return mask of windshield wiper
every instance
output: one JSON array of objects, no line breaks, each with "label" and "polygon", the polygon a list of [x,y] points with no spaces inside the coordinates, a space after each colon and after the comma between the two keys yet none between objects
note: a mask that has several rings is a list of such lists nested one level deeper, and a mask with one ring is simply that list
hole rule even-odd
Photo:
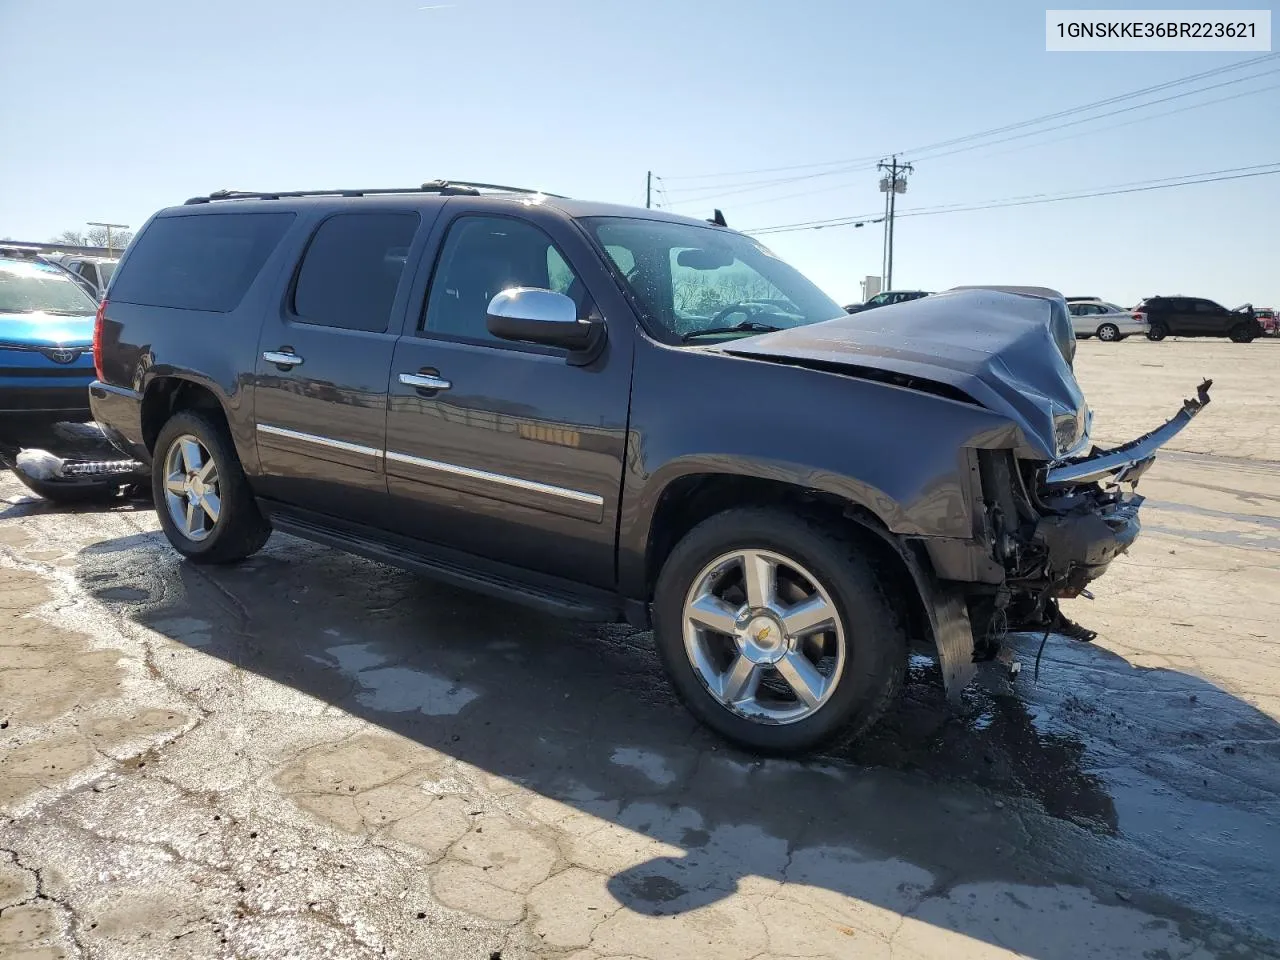
[{"label": "windshield wiper", "polygon": [[784,328],[757,321],[748,320],[732,326],[713,327],[695,331],[685,334],[681,338],[681,342],[686,342],[702,336],[743,332],[760,333],[775,332]]}]

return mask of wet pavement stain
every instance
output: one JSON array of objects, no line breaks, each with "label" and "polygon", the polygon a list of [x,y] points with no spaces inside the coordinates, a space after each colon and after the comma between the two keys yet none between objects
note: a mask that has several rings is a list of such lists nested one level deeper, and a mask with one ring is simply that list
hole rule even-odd
[{"label": "wet pavement stain", "polygon": [[672,903],[688,895],[689,891],[671,878],[662,876],[628,876],[624,882],[629,893],[637,900],[650,904],[657,905]]},{"label": "wet pavement stain", "polygon": [[1254,550],[1273,551],[1280,550],[1280,536],[1270,536],[1240,532],[1198,530],[1148,523],[1143,526],[1147,532],[1159,533],[1182,538]]},{"label": "wet pavement stain", "polygon": [[994,693],[976,685],[965,691],[959,708],[947,704],[936,665],[912,662],[902,701],[864,738],[827,758],[854,764],[922,773],[933,778],[973,783],[1004,794],[1035,799],[1049,815],[1112,832],[1117,828],[1116,809],[1102,778],[1083,769],[1085,746],[1080,740],[1038,730],[1026,705],[1014,692]]},{"label": "wet pavement stain", "polygon": [[1228,520],[1251,526],[1266,528],[1280,531],[1280,518],[1252,514],[1224,511],[1174,501],[1152,500],[1148,499],[1147,504],[1160,510],[1166,510],[1217,519]]}]

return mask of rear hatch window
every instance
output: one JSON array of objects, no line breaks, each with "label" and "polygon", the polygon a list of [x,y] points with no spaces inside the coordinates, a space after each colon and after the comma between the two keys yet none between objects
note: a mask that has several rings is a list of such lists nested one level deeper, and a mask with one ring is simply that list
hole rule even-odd
[{"label": "rear hatch window", "polygon": [[293,212],[262,213],[214,214],[162,217],[154,220],[134,243],[110,290],[111,300],[150,306],[226,313],[235,309],[294,219]]}]

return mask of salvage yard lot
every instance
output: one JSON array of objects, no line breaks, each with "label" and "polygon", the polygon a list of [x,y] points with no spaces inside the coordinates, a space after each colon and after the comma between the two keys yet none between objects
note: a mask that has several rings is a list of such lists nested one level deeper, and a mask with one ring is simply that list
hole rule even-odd
[{"label": "salvage yard lot", "polygon": [[1026,668],[1012,689],[990,670],[949,715],[930,667],[915,663],[905,701],[864,744],[805,762],[761,761],[723,746],[675,706],[645,633],[557,621],[283,536],[242,566],[216,569],[179,563],[145,506],[78,512],[33,499],[9,474],[0,475],[0,956],[9,957],[653,958],[1280,957],[1280,382],[1280,342],[1081,342],[1077,363],[1100,441],[1125,441],[1167,419],[1204,376],[1214,377],[1213,401],[1143,479],[1145,536],[1068,615],[1100,633],[1091,646],[1051,637],[1034,680],[1035,637],[1018,641]]}]

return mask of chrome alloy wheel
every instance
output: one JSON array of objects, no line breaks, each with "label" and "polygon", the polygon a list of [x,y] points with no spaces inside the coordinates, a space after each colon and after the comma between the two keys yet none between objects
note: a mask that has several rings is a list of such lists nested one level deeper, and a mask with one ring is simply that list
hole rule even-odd
[{"label": "chrome alloy wheel", "polygon": [[684,647],[690,662],[708,691],[727,709],[751,720],[773,724],[792,723],[809,717],[829,700],[839,682],[846,655],[846,635],[832,597],[814,575],[796,561],[772,551],[743,549],[722,555],[701,570],[686,596],[683,613]]},{"label": "chrome alloy wheel", "polygon": [[193,541],[202,541],[212,533],[219,519],[221,508],[217,465],[206,447],[194,435],[184,434],[171,444],[166,455],[164,469],[164,494],[170,517],[177,528],[184,536]]}]

